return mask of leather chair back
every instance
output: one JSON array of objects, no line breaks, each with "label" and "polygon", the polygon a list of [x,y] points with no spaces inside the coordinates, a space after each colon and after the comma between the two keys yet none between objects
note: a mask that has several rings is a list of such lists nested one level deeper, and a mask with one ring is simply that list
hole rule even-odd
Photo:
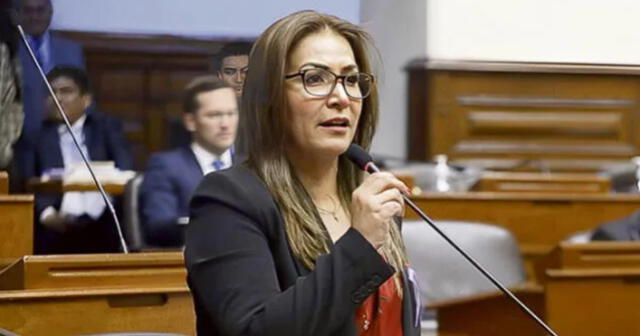
[{"label": "leather chair back", "polygon": [[[421,295],[424,304],[438,301],[464,297],[479,293],[497,290],[493,285],[462,256],[429,226],[421,221],[404,221],[402,231],[403,237],[411,265],[417,273]],[[466,252],[507,287],[525,282],[525,270],[517,242],[512,234],[504,228],[481,223],[450,221],[437,221],[437,226]]]},{"label": "leather chair back", "polygon": [[146,247],[145,238],[140,218],[139,209],[139,190],[143,180],[144,176],[143,174],[138,174],[125,185],[125,189],[123,197],[123,234],[128,246],[131,251],[139,251]]}]

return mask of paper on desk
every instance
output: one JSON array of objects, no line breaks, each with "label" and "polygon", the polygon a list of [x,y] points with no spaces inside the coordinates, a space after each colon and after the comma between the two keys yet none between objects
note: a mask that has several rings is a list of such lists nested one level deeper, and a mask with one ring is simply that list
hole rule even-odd
[{"label": "paper on desk", "polygon": [[[122,171],[115,167],[114,161],[92,161],[91,164],[97,179],[102,183],[109,184],[115,184],[124,185],[129,180],[135,176],[135,171]],[[66,169],[63,178],[63,184],[93,184],[94,182],[89,171],[83,163],[77,163]]]},{"label": "paper on desk", "polygon": [[61,213],[78,217],[84,214],[88,215],[95,220],[99,218],[105,210],[106,206],[102,197],[99,192],[68,192],[64,193],[60,209]]}]

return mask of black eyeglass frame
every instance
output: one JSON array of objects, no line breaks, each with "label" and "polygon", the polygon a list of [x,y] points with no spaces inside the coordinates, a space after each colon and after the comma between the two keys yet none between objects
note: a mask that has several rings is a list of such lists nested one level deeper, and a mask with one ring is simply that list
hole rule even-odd
[{"label": "black eyeglass frame", "polygon": [[[334,91],[338,81],[340,79],[346,94],[351,98],[356,99],[364,99],[368,97],[371,93],[372,89],[370,88],[366,95],[362,97],[355,97],[350,94],[349,93],[346,86],[345,81],[346,78],[355,75],[354,73],[346,75],[338,75],[331,71],[327,69],[317,68],[310,68],[301,70],[296,73],[290,74],[284,76],[285,79],[290,79],[299,76],[302,78],[302,83],[304,88],[307,93],[313,96],[318,97],[327,97]],[[309,92],[309,91],[304,81],[304,77],[307,72],[314,70],[322,70],[332,74],[335,78],[331,87],[327,94],[320,95]],[[357,72],[356,74],[360,75],[363,74],[367,76],[371,79],[371,86],[375,85],[375,78],[373,75],[363,72]]]}]

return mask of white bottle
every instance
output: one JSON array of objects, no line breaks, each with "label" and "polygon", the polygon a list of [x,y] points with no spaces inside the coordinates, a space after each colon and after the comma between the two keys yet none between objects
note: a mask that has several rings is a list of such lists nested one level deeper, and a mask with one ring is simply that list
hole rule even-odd
[{"label": "white bottle", "polygon": [[640,156],[636,156],[631,159],[631,160],[634,165],[635,163],[636,169],[636,173],[635,171],[636,179],[636,191],[640,190]]},{"label": "white bottle", "polygon": [[447,156],[443,154],[435,156],[436,165],[434,169],[435,173],[435,177],[436,183],[435,187],[437,192],[446,192],[451,191],[451,186],[449,181],[451,174],[451,169],[447,163]]}]

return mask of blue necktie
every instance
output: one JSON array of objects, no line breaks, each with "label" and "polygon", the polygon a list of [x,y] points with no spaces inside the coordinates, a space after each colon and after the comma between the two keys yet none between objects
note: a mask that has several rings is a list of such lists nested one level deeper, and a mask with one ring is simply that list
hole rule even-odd
[{"label": "blue necktie", "polygon": [[224,162],[220,160],[216,160],[213,162],[213,166],[216,172],[223,168],[224,164]]},{"label": "blue necktie", "polygon": [[32,40],[32,48],[37,59],[40,64],[45,72],[47,72],[46,66],[47,65],[43,63],[43,56],[41,50],[42,43],[43,41],[43,37],[42,36],[38,37],[33,37]]}]

